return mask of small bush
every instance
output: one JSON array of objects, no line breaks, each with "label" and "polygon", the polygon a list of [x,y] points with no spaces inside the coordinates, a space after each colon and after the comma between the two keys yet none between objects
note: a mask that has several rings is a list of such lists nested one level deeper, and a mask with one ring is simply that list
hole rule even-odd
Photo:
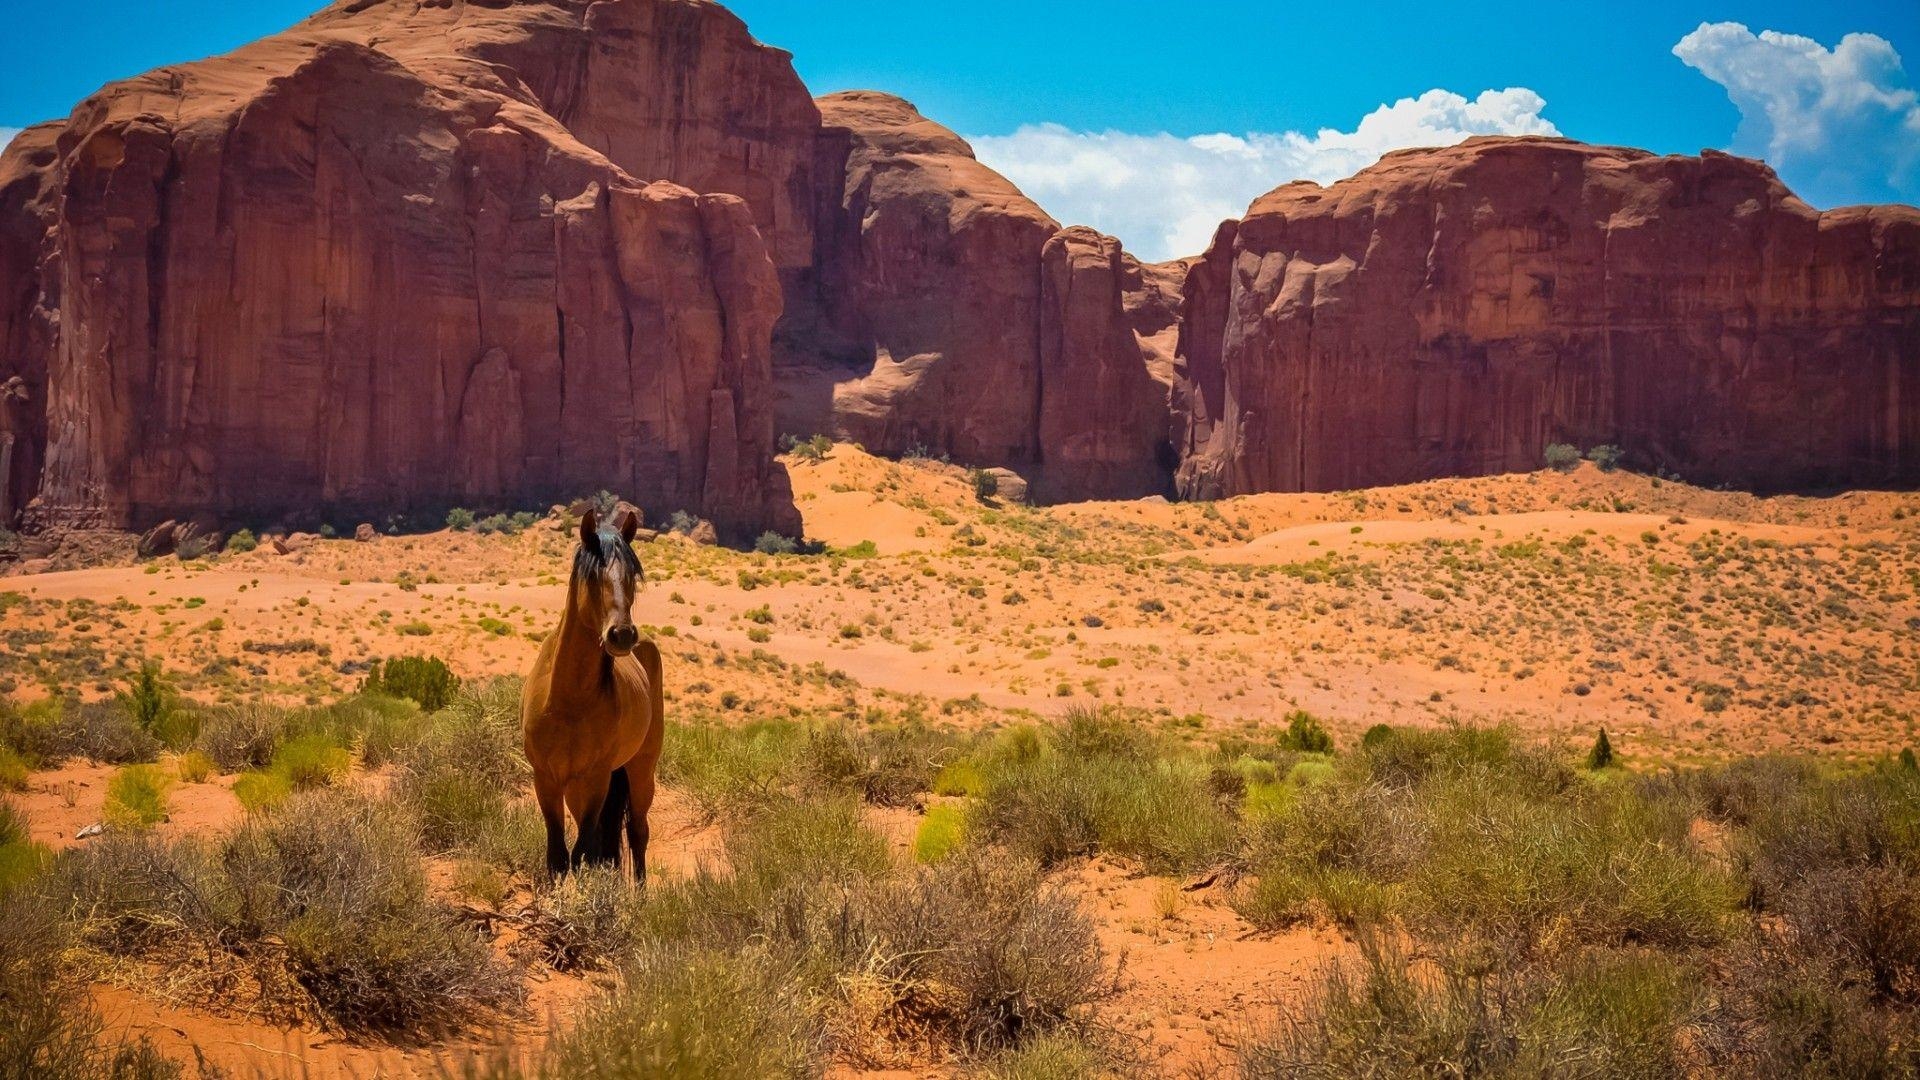
[{"label": "small bush", "polygon": [[969,471],[969,481],[976,496],[979,500],[984,502],[992,500],[998,493],[998,478],[996,474],[984,469],[976,468]]},{"label": "small bush", "polygon": [[1582,461],[1582,455],[1577,448],[1569,444],[1556,443],[1547,445],[1544,455],[1545,467],[1562,472],[1570,472]]},{"label": "small bush", "polygon": [[127,764],[153,761],[162,746],[154,735],[141,729],[124,709],[112,701],[83,704],[66,703],[57,707],[46,747],[50,752],[45,759],[50,762],[79,755],[100,764]]},{"label": "small bush", "polygon": [[756,541],[755,550],[761,554],[780,555],[791,555],[797,551],[797,543],[792,539],[772,531],[762,532]]},{"label": "small bush", "polygon": [[832,447],[832,440],[824,434],[816,434],[803,440],[791,434],[781,436],[780,445],[782,451],[810,463],[818,463],[825,460],[830,454]]},{"label": "small bush", "polygon": [[236,778],[232,788],[233,793],[244,809],[252,813],[259,813],[278,807],[292,794],[292,783],[285,773],[274,771],[251,771],[242,774]]},{"label": "small bush", "polygon": [[252,705],[211,710],[202,720],[195,748],[207,755],[224,774],[268,766],[286,733],[291,719],[285,711],[266,706]]},{"label": "small bush", "polygon": [[414,701],[423,711],[434,712],[447,706],[461,683],[443,661],[435,656],[395,657],[382,662],[375,662],[366,675],[362,690]]},{"label": "small bush", "polygon": [[508,828],[517,795],[527,786],[531,774],[520,745],[518,680],[495,680],[463,688],[448,707],[436,715],[417,743],[398,755],[400,773],[394,790],[397,798],[413,810],[423,843],[432,851],[476,850]]},{"label": "small bush", "polygon": [[191,784],[205,783],[215,772],[215,764],[211,758],[203,752],[195,750],[180,755],[175,762],[176,773],[181,781]]},{"label": "small bush", "polygon": [[1303,711],[1296,710],[1287,716],[1287,728],[1278,741],[1283,749],[1304,753],[1331,753],[1334,747],[1333,740],[1316,718]]},{"label": "small bush", "polygon": [[20,754],[10,747],[0,743],[0,792],[16,792],[25,790],[31,768],[28,762]]},{"label": "small bush", "polygon": [[1591,448],[1587,453],[1586,458],[1593,462],[1602,472],[1612,472],[1617,470],[1624,458],[1624,452],[1620,447],[1609,444],[1603,444]]},{"label": "small bush", "polygon": [[476,515],[469,509],[457,507],[448,511],[445,520],[445,524],[448,529],[455,531],[469,531],[473,529],[476,522]]},{"label": "small bush", "polygon": [[313,733],[297,737],[283,744],[275,753],[270,769],[284,776],[292,790],[299,791],[330,785],[345,774],[351,768],[351,756],[348,751],[336,745],[325,734]]},{"label": "small bush", "polygon": [[1593,772],[1609,768],[1614,762],[1614,754],[1606,731],[1603,727],[1599,732],[1595,742],[1587,757],[1587,768]]},{"label": "small bush", "polygon": [[912,852],[917,861],[928,864],[939,862],[959,849],[964,839],[965,814],[963,808],[950,804],[943,804],[929,807],[916,832]]},{"label": "small bush", "polygon": [[149,828],[167,819],[167,795],[173,779],[154,764],[135,764],[120,769],[109,781],[103,812],[105,822],[115,828],[128,829]]},{"label": "small bush", "polygon": [[225,548],[228,552],[237,553],[246,553],[257,549],[259,542],[254,533],[247,529],[242,528],[231,534],[227,539]]}]

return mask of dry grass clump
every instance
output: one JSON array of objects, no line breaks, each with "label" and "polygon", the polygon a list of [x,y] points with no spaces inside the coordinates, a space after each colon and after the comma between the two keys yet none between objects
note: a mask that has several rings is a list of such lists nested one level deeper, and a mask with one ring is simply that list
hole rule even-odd
[{"label": "dry grass clump", "polygon": [[1239,1041],[1239,1064],[1245,1078],[1388,1076],[1591,1077],[1679,1077],[1687,1074],[1679,1035],[1703,1004],[1695,973],[1685,960],[1646,950],[1584,953],[1550,966],[1526,963],[1509,954],[1488,955],[1470,950],[1417,957],[1387,939],[1362,936],[1360,961],[1331,967],[1316,997],[1282,1015],[1278,1023]]},{"label": "dry grass clump", "polygon": [[434,715],[414,743],[397,754],[399,773],[394,796],[411,810],[417,821],[422,842],[430,852],[462,852],[530,877],[541,872],[545,834],[537,813],[524,797],[531,775],[521,747],[518,679],[500,679],[462,686],[447,707]]},{"label": "dry grass clump", "polygon": [[340,1030],[409,1039],[453,1030],[519,998],[518,978],[495,961],[483,940],[427,895],[424,871],[413,848],[412,825],[395,808],[341,790],[294,797],[277,813],[256,817],[213,844],[169,843],[142,836],[110,837],[61,861],[55,883],[88,944],[105,954],[139,960],[169,957],[185,996],[246,994],[266,1014],[311,1015]]}]

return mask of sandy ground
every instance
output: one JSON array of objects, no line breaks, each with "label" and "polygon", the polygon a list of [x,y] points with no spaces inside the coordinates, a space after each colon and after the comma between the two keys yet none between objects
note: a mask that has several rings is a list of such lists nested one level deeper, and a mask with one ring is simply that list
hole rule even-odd
[{"label": "sandy ground", "polygon": [[[1317,495],[1265,495],[1197,505],[1147,500],[1038,509],[981,504],[959,468],[931,463],[893,463],[838,446],[824,463],[791,462],[808,536],[846,554],[776,557],[705,548],[670,535],[640,548],[648,582],[634,613],[665,648],[671,720],[799,715],[921,716],[984,726],[1084,703],[1120,702],[1152,710],[1172,730],[1221,733],[1276,724],[1293,708],[1311,710],[1346,744],[1375,722],[1509,721],[1529,732],[1584,742],[1604,725],[1630,768],[1778,749],[1873,755],[1915,742],[1920,692],[1920,495],[1872,492],[1772,498],[1705,490],[1592,468]],[[313,542],[287,556],[263,549],[196,562],[132,562],[125,543],[96,540],[0,579],[0,691],[27,702],[57,690],[104,697],[142,656],[159,658],[175,682],[199,701],[324,700],[356,685],[369,659],[432,652],[467,677],[523,671],[557,615],[572,535],[546,520],[516,537],[454,533]],[[1069,884],[1094,911],[1118,981],[1099,1017],[1170,1072],[1206,1066],[1238,1030],[1303,992],[1319,967],[1349,948],[1325,928],[1257,935],[1229,909],[1219,884],[1192,890],[1105,859],[1071,870]],[[100,986],[96,997],[111,1022],[233,1064],[283,1061],[290,1075],[407,1075],[434,1067],[439,1053],[346,1045],[313,1031],[279,1031],[169,1006],[126,986]],[[96,819],[111,769],[82,764],[34,775],[24,799],[38,838],[59,847]],[[715,853],[718,835],[669,791],[656,812],[656,866],[683,874]],[[242,814],[225,778],[174,789],[170,833],[218,830]],[[558,975],[538,985],[515,1035],[532,1041],[592,987]],[[902,849],[917,825],[911,810],[874,817]]]}]

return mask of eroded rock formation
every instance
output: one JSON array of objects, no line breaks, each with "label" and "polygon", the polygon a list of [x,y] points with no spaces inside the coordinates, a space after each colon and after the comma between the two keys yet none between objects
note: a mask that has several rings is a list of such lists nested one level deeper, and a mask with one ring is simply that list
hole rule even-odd
[{"label": "eroded rock formation", "polygon": [[1770,488],[1920,480],[1920,211],[1895,205],[1818,213],[1796,198],[1761,164],[1716,153],[1678,158],[1543,138],[1477,138],[1450,149],[1396,152],[1354,178],[1324,188],[1302,181],[1261,197],[1242,221],[1226,225],[1187,279],[1176,412],[1180,492],[1196,499],[1269,490],[1327,490],[1538,468],[1547,443],[1619,444],[1635,466],[1672,470],[1693,481]]},{"label": "eroded rock formation", "polygon": [[[773,451],[770,338],[782,305],[774,255],[804,263],[811,246],[808,179],[817,114],[782,54],[757,45],[723,8],[684,0],[443,6],[354,1],[232,54],[111,85],[81,104],[63,125],[31,129],[0,157],[0,382],[18,378],[26,404],[0,412],[0,457],[10,456],[7,498],[39,521],[129,526],[198,513],[311,516],[465,503],[503,505],[560,492],[614,487],[659,513],[690,508],[735,534],[799,524]],[[717,194],[650,180],[680,176]]]}]

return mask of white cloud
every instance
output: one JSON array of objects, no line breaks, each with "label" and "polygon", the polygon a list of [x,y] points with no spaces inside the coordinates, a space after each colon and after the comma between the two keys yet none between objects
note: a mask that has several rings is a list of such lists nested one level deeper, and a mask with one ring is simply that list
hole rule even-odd
[{"label": "white cloud", "polygon": [[1723,87],[1743,116],[1731,146],[1735,152],[1767,159],[1789,184],[1817,203],[1868,201],[1920,193],[1920,97],[1909,85],[1899,54],[1887,40],[1867,33],[1847,34],[1831,49],[1808,37],[1767,30],[1756,35],[1739,22],[1703,24],[1674,45],[1673,55]]},{"label": "white cloud", "polygon": [[982,161],[1004,174],[1063,223],[1091,225],[1122,239],[1130,250],[1151,261],[1202,252],[1220,221],[1241,215],[1256,197],[1283,183],[1301,178],[1327,183],[1353,174],[1392,149],[1449,145],[1475,134],[1559,134],[1542,113],[1546,102],[1529,88],[1484,91],[1474,100],[1439,88],[1377,108],[1349,132],[1328,128],[1311,135],[1298,132],[1175,136],[1167,133],[1077,132],[1056,124],[1025,125],[1009,135],[969,137]]}]

